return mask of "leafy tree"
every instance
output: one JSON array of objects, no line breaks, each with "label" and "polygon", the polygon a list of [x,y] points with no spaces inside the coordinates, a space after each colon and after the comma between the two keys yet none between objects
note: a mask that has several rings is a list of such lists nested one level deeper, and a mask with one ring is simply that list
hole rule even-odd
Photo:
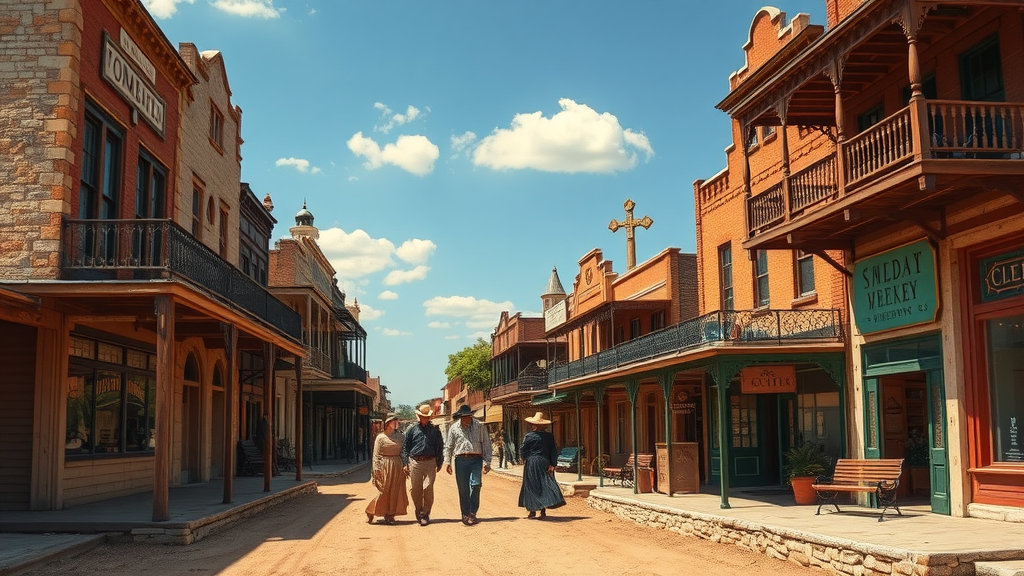
[{"label": "leafy tree", "polygon": [[405,404],[401,404],[395,409],[395,413],[403,420],[413,420],[416,418],[413,407],[409,405]]},{"label": "leafy tree", "polygon": [[449,356],[448,365],[444,371],[449,381],[461,376],[463,384],[470,390],[487,390],[491,384],[491,367],[490,362],[491,346],[480,337],[475,344]]}]

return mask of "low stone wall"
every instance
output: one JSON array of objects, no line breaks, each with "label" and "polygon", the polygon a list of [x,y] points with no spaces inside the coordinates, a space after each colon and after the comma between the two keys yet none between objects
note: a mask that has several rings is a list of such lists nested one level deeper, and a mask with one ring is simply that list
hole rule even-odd
[{"label": "low stone wall", "polygon": [[284,502],[301,495],[318,493],[318,486],[314,481],[272,495],[217,515],[193,522],[169,524],[165,526],[156,525],[134,528],[128,533],[120,537],[112,536],[111,540],[123,540],[152,543],[182,545],[192,544],[211,534],[232,524],[260,513],[270,507]]},{"label": "low stone wall", "polygon": [[768,556],[805,566],[821,568],[828,574],[859,576],[885,575],[920,576],[973,576],[975,572],[974,562],[980,559],[948,554],[920,554],[892,548],[870,545],[850,540],[826,537],[780,527],[775,527],[737,519],[683,511],[651,504],[622,499],[606,494],[590,494],[587,501],[591,507],[652,528],[664,529],[718,543],[731,544]]}]

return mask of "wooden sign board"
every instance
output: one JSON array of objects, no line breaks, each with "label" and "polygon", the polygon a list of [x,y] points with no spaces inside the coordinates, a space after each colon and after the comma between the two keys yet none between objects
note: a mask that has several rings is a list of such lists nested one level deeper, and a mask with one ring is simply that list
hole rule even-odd
[{"label": "wooden sign board", "polygon": [[755,366],[741,369],[741,392],[745,394],[784,393],[796,393],[796,370],[794,365],[772,365],[770,366]]}]

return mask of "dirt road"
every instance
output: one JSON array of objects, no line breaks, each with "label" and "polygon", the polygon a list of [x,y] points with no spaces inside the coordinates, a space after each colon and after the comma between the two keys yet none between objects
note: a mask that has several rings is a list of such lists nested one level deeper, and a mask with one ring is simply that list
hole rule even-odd
[{"label": "dirt road", "polygon": [[570,574],[661,575],[698,574],[702,576],[771,574],[775,576],[806,575],[819,572],[762,556],[731,545],[716,544],[664,531],[641,527],[588,507],[582,498],[569,498],[566,506],[551,512],[546,520],[525,519],[525,510],[516,507],[520,482],[494,474],[485,475],[478,526],[461,525],[457,494],[453,479],[441,471],[431,525],[421,528],[410,515],[398,518],[398,525],[367,524],[363,508],[374,493],[366,472],[339,479],[324,479],[317,495],[299,497],[188,546],[137,544],[105,545],[72,559],[56,561],[26,573],[32,576],[59,574],[114,576],[201,574],[232,576],[416,573],[442,573],[503,575]]}]

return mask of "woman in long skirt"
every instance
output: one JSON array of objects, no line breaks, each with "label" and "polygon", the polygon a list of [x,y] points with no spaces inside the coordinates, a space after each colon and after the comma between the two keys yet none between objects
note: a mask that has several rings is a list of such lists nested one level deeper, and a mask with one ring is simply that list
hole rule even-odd
[{"label": "woman in long skirt", "polygon": [[530,425],[531,431],[525,435],[520,450],[520,455],[524,462],[523,478],[518,505],[529,510],[528,518],[536,518],[538,511],[541,519],[546,518],[546,509],[563,506],[566,502],[554,477],[554,471],[557,461],[558,453],[553,434],[543,429],[552,422],[543,418],[542,412],[537,412],[534,416],[523,419]]},{"label": "woman in long skirt", "polygon": [[407,514],[408,500],[403,464],[400,456],[405,436],[397,430],[399,420],[397,414],[388,414],[383,425],[383,430],[375,439],[372,461],[372,480],[379,493],[367,506],[366,511],[368,523],[372,523],[375,516],[383,516],[385,524],[395,525],[395,517]]}]

